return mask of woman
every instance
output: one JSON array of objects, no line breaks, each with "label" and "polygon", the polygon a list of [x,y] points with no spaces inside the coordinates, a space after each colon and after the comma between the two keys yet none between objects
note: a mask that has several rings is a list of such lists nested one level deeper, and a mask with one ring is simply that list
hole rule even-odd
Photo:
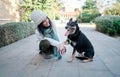
[{"label": "woman", "polygon": [[35,32],[37,36],[39,42],[40,44],[42,40],[48,40],[53,47],[54,55],[55,56],[59,59],[63,58],[62,57],[60,53],[60,52],[63,53],[65,52],[65,48],[59,41],[59,40],[55,26],[56,25],[52,22],[54,21],[51,21],[45,13],[39,10],[36,10],[32,12],[30,16],[30,17],[33,21],[37,27],[36,32]]}]

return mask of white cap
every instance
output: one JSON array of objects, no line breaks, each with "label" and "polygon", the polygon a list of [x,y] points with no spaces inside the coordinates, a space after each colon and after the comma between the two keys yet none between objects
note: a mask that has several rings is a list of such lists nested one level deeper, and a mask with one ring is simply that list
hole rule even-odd
[{"label": "white cap", "polygon": [[46,19],[47,15],[43,12],[39,10],[35,10],[31,13],[30,18],[32,19],[36,26],[38,26],[42,21]]}]

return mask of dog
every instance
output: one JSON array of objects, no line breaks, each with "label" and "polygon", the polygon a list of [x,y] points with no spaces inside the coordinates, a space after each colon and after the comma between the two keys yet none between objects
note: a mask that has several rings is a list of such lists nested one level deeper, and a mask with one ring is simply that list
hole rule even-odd
[{"label": "dog", "polygon": [[53,45],[52,47],[49,41],[45,39],[46,40],[41,40],[41,42],[39,44],[39,50],[40,50],[39,54],[44,55],[42,56],[46,59],[49,59],[53,57],[51,56],[50,55],[54,53],[53,50]]},{"label": "dog", "polygon": [[72,57],[70,61],[67,62],[72,62],[74,59],[76,50],[79,54],[80,55],[82,56],[78,56],[75,58],[82,60],[84,62],[89,62],[93,61],[94,51],[94,50],[93,46],[89,40],[85,35],[83,32],[82,34],[82,32],[79,28],[77,21],[76,19],[74,22],[72,18],[71,18],[65,27],[65,28],[67,31],[65,34],[66,37],[67,35],[67,39],[64,43],[65,45],[70,44],[73,48]]}]

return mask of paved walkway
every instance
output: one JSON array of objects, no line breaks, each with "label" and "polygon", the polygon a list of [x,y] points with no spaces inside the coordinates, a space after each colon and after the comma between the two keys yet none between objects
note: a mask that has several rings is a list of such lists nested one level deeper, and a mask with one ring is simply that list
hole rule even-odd
[{"label": "paved walkway", "polygon": [[[0,48],[0,77],[120,77],[120,41],[116,39],[110,37],[101,33],[95,31],[94,27],[92,27],[88,24],[80,24],[81,29],[85,34],[91,41],[95,49],[95,54],[94,61],[92,62],[87,63],[83,63],[80,61],[76,59],[71,63],[67,63],[66,61],[70,59],[71,54],[72,50],[71,46],[65,46],[67,47],[67,51],[65,55],[64,53],[62,60],[57,60],[53,58],[54,59],[47,60],[42,58],[35,49],[35,42],[36,38],[34,34],[29,37],[21,40],[5,47]],[[65,30],[64,28],[65,24],[60,24],[62,25],[58,25],[57,29],[61,38],[60,40],[62,41],[66,39],[65,35],[64,37]]]}]

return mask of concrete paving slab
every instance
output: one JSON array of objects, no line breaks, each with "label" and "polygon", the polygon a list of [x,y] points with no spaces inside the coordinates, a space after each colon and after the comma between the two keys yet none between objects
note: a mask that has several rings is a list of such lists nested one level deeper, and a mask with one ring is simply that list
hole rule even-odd
[{"label": "concrete paving slab", "polygon": [[119,68],[120,64],[119,66],[120,62],[120,56],[102,56],[101,58],[104,63],[109,70],[114,74],[116,75],[120,75],[120,66]]},{"label": "concrete paving slab", "polygon": [[[68,77],[66,76],[73,77],[120,77],[120,66],[119,68],[120,62],[120,46],[120,42],[119,40],[108,36],[99,32],[95,31],[95,27],[94,25],[86,24],[79,24],[80,28],[83,32],[89,38],[93,45],[95,50],[95,54],[93,62],[85,63],[83,63],[79,60],[75,58],[73,62],[71,63],[67,63],[68,60],[70,60],[72,51],[74,49],[70,46],[66,46],[67,50],[67,52],[63,55],[61,60],[56,60],[55,58],[49,59],[48,60],[43,58],[40,54],[39,56],[37,49],[36,51],[36,36],[34,35],[32,35],[26,38],[16,42],[4,47],[0,48],[0,77]],[[64,28],[66,24],[61,24],[57,23],[57,28],[61,42],[67,39],[66,38],[64,35],[65,31],[65,28]],[[76,54],[77,56],[77,53]]]},{"label": "concrete paving slab", "polygon": [[80,77],[115,77],[110,73],[112,72],[106,71],[96,71],[90,70],[92,71],[80,71]]},{"label": "concrete paving slab", "polygon": [[48,77],[80,77],[79,70],[78,72],[78,67],[71,67],[69,66],[65,67],[61,67],[57,66],[59,67],[53,67],[50,72]]}]

